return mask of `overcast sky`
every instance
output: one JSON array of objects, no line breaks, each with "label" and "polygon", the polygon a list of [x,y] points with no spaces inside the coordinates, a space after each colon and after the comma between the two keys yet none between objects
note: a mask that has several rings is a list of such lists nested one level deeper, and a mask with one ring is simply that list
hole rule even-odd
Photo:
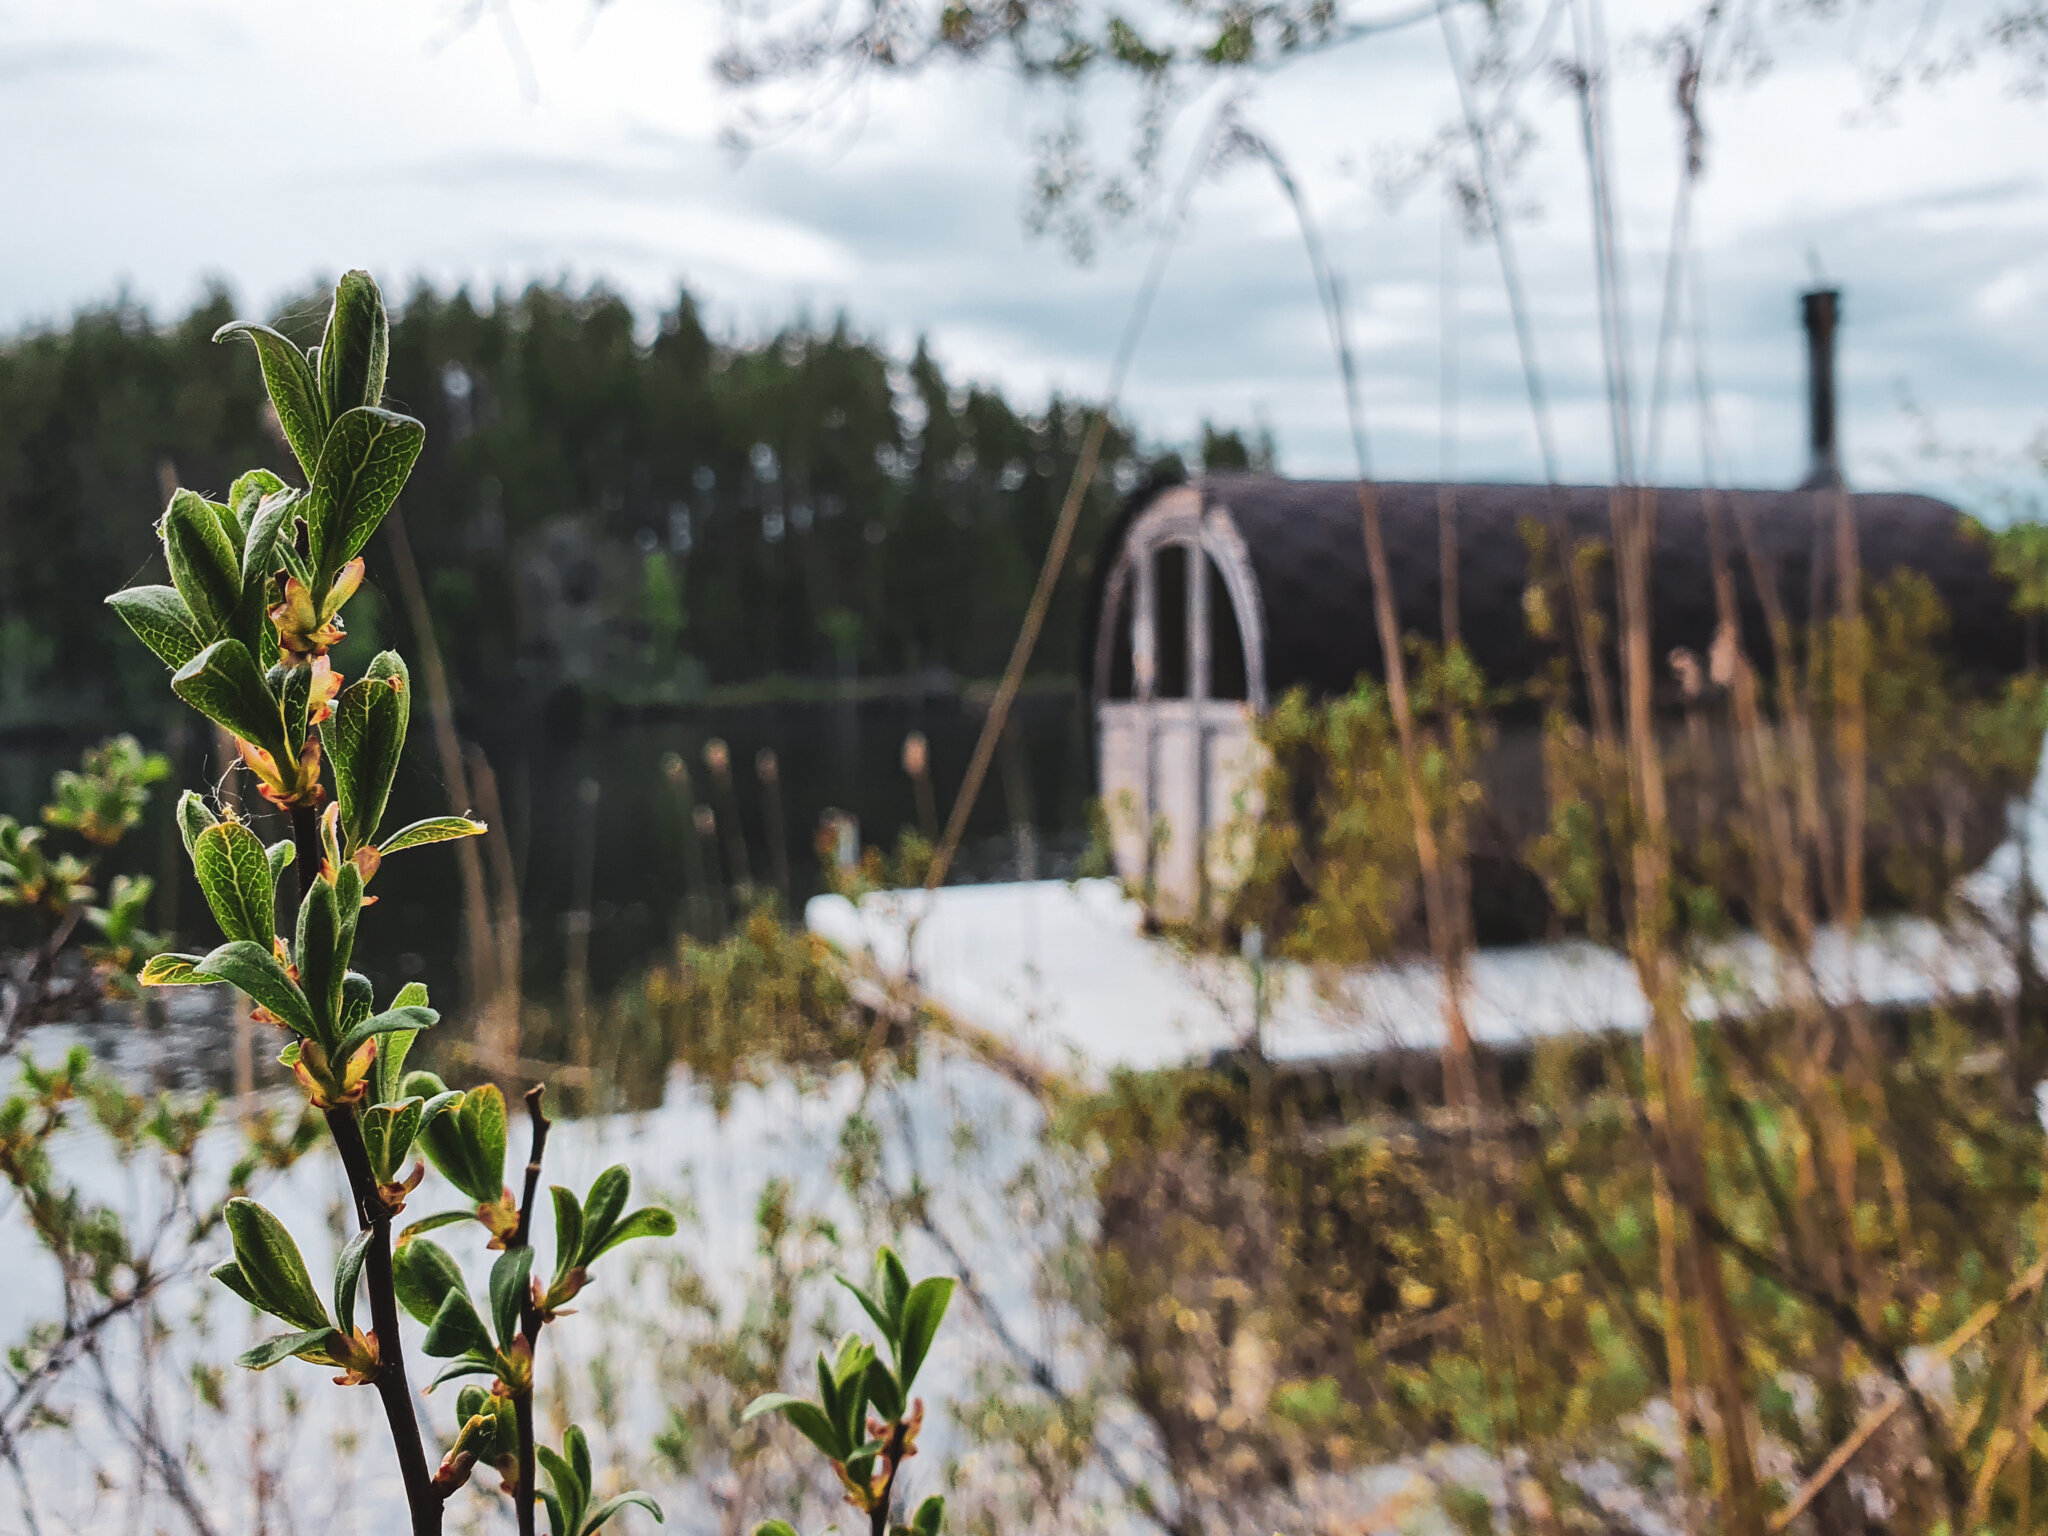
[{"label": "overcast sky", "polygon": [[[736,107],[706,71],[721,25],[715,0],[509,0],[531,68],[525,69],[490,16],[471,28],[442,0],[0,0],[0,326],[44,325],[124,288],[168,316],[220,276],[252,310],[344,265],[368,265],[396,291],[417,275],[485,290],[538,277],[608,282],[652,314],[686,284],[722,332],[754,336],[799,313],[837,314],[902,347],[925,335],[947,369],[1039,402],[1050,390],[1096,394],[1148,253],[1140,230],[1112,237],[1085,269],[1024,229],[1031,137],[1058,105],[997,74],[924,77],[870,90],[860,109],[737,159],[718,142]],[[1852,480],[1978,493],[1953,462],[1927,459],[1901,400],[1915,401],[1943,443],[2024,492],[2036,478],[2024,450],[2048,420],[2048,186],[2041,161],[2048,108],[1988,70],[1872,108],[1867,66],[1905,48],[1882,24],[1788,38],[1760,82],[1708,87],[1709,167],[1695,213],[1707,356],[1727,480],[1768,486],[1796,480],[1804,457],[1803,358],[1795,300],[1815,263],[1845,290],[1843,438]],[[1295,163],[1351,296],[1377,469],[1387,477],[1434,478],[1441,457],[1445,298],[1456,322],[1455,468],[1474,479],[1541,474],[1492,245],[1444,242],[1443,200],[1428,188],[1391,205],[1373,170],[1450,118],[1456,102],[1434,26],[1295,66],[1269,78],[1243,110]],[[1202,186],[1131,376],[1126,407],[1154,440],[1186,443],[1204,420],[1271,427],[1290,472],[1346,472],[1351,466],[1335,372],[1296,227],[1269,176],[1245,166]],[[1517,232],[1568,478],[1605,479],[1612,471],[1591,278],[1585,181],[1570,98],[1546,80],[1526,93],[1542,137],[1517,186]],[[1667,85],[1641,69],[1616,94],[1616,161],[1639,395],[1652,350],[1678,154]],[[1702,473],[1690,387],[1668,413],[1660,479],[1689,483]],[[1177,167],[1198,128],[1191,115],[1168,146]],[[1101,114],[1112,154],[1121,117]]]}]

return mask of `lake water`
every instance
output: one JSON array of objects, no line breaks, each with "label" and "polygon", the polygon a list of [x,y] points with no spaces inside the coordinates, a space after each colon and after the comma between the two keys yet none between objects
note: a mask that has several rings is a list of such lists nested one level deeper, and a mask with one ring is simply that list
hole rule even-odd
[{"label": "lake water", "polygon": [[[814,843],[821,816],[834,809],[857,817],[863,842],[887,846],[921,819],[916,789],[901,767],[904,737],[915,730],[928,738],[937,817],[948,814],[984,718],[985,705],[948,690],[847,703],[752,703],[637,712],[609,711],[561,697],[520,716],[463,718],[462,731],[479,745],[498,783],[503,836],[520,894],[525,995],[547,1002],[563,995],[570,916],[589,892],[589,983],[599,998],[665,954],[692,913],[687,901],[692,810],[709,804],[720,823],[715,848],[700,847],[707,884],[721,905],[742,858],[756,886],[773,889],[785,861],[792,911],[824,886]],[[978,880],[1071,874],[1086,846],[1085,808],[1094,786],[1082,703],[1072,692],[1028,692],[1019,698],[1005,746],[979,798],[954,879]],[[443,1004],[460,996],[461,889],[454,852],[439,846],[394,857],[377,876],[359,938],[357,964],[385,987],[407,979],[425,979]],[[220,772],[206,732],[176,721],[146,743],[174,755],[174,779],[159,788],[145,826],[116,854],[113,868],[152,873],[160,884],[151,922],[178,935],[179,947],[205,950],[218,936],[187,870],[170,814],[180,788],[211,783]],[[71,765],[92,738],[18,734],[0,740],[0,809],[25,818],[43,803],[52,771]],[[386,828],[452,807],[425,711],[416,714]],[[777,755],[783,860],[777,858],[774,806],[754,767],[764,749]],[[727,743],[732,765],[731,796],[720,793],[705,765],[704,747],[715,738]],[[672,755],[689,768],[686,791],[663,768]],[[1013,822],[1033,828],[1027,849],[1012,834]],[[282,819],[271,815],[264,836],[284,836]]]}]

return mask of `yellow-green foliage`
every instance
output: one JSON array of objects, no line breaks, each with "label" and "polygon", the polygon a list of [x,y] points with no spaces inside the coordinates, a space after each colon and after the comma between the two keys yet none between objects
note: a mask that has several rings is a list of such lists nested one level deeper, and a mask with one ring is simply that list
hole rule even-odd
[{"label": "yellow-green foliage", "polygon": [[[2031,779],[2048,722],[2048,689],[2034,672],[1996,681],[1956,675],[1941,644],[1949,620],[1933,587],[1919,572],[1901,571],[1868,586],[1857,626],[1835,619],[1813,632],[1786,636],[1785,666],[1758,658],[1758,720],[1747,729],[1712,658],[1673,662],[1658,731],[1671,818],[1671,933],[1718,937],[1732,920],[1757,923],[1786,826],[1808,846],[1810,895],[1827,897],[1847,831],[1838,764],[1837,662],[1862,679],[1867,792],[1863,831],[1868,863],[1866,905],[1939,915],[1956,880],[2003,835],[2004,803]],[[1426,815],[1453,879],[1473,852],[1519,865],[1539,882],[1559,929],[1619,938],[1618,871],[1640,836],[1625,753],[1602,736],[1562,659],[1515,695],[1490,689],[1462,648],[1445,653],[1415,642],[1414,698]],[[1293,957],[1355,965],[1423,945],[1422,915],[1413,819],[1385,689],[1365,678],[1348,695],[1320,702],[1294,689],[1259,724],[1267,761],[1247,871],[1229,913],[1236,924],[1264,926]],[[1488,800],[1507,770],[1490,766],[1491,718],[1506,710],[1522,718],[1539,707],[1543,814],[1520,829]],[[1550,622],[1569,600],[1539,560],[1530,606]],[[1774,827],[1764,803],[1774,797],[1786,819]],[[1693,668],[1689,694],[1678,668]]]},{"label": "yellow-green foliage", "polygon": [[711,945],[683,939],[672,964],[649,972],[643,985],[643,1007],[667,1049],[667,1058],[682,1064],[723,1099],[737,1083],[759,1083],[783,1068],[814,1072],[861,1059],[881,1042],[854,1003],[832,949],[819,937],[785,927],[770,905],[756,908],[732,935]]},{"label": "yellow-green foliage", "polygon": [[[1644,1141],[1640,1051],[1632,1041],[1547,1047],[1476,1163],[1463,1160],[1449,1128],[1392,1114],[1377,1122],[1298,1087],[1262,1122],[1248,1080],[1214,1072],[1128,1076],[1071,1119],[1068,1132],[1100,1153],[1100,1279],[1111,1332],[1133,1361],[1132,1388],[1191,1490],[1222,1501],[1312,1470],[1370,1463],[1445,1438],[1554,1456],[1598,1451],[1669,1474],[1631,1416],[1670,1390],[1661,1311],[1655,1190]],[[1925,1015],[1883,1080],[1883,1117],[1831,1078],[1826,1108],[1853,1136],[1858,1174],[1853,1209],[1838,1213],[1814,1182],[1815,1138],[1827,1131],[1787,1072],[1794,1042],[1788,1019],[1699,1036],[1716,1243],[1765,1429],[1811,1468],[1852,1428],[1872,1381],[1886,1378],[1909,1349],[1939,1343],[2044,1250],[2043,1137],[2022,1103],[1986,1080],[1980,1042],[1957,1018]],[[1911,1508],[1931,1487],[1918,1454],[1874,1446],[1862,1466]],[[1855,1288],[1815,1257],[1842,1220],[1853,1229],[1864,1272]],[[1982,1408],[1961,1415],[1956,1462],[1981,1458],[1994,1430]],[[2005,1359],[1971,1356],[1963,1380],[2006,1386]],[[1826,1286],[1855,1296],[1845,1314]]]},{"label": "yellow-green foliage", "polygon": [[[1279,931],[1285,952],[1298,957],[1353,963],[1384,957],[1415,940],[1420,914],[1414,820],[1386,690],[1364,677],[1350,694],[1322,704],[1298,688],[1289,691],[1258,725],[1268,762],[1262,787],[1263,816],[1252,832],[1249,872],[1233,899],[1232,920]],[[1484,679],[1461,646],[1446,652],[1416,641],[1411,700],[1419,729],[1421,789],[1430,826],[1447,861],[1455,862],[1465,850],[1467,819],[1482,797],[1475,773],[1486,741],[1480,712],[1486,701]]]}]

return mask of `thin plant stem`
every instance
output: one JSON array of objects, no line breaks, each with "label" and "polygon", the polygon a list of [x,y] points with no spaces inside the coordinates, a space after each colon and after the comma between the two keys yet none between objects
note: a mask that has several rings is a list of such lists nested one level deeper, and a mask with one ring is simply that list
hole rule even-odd
[{"label": "thin plant stem", "polygon": [[1081,508],[1093,483],[1110,420],[1170,256],[1185,225],[1194,190],[1209,167],[1215,145],[1236,104],[1234,98],[1218,110],[1189,165],[1134,303],[1115,357],[1103,399],[1089,425],[1034,592],[941,839],[926,875],[925,890],[942,886],[957,852],[1036,644],[1073,539]]},{"label": "thin plant stem", "polygon": [[[400,508],[393,504],[383,522],[401,591],[419,643],[421,666],[439,765],[450,797],[450,811],[465,815],[470,811],[469,790],[448,679],[430,609]],[[485,1007],[498,991],[482,857],[472,838],[458,840],[455,850],[462,884],[466,965],[471,1007]]]},{"label": "thin plant stem", "polygon": [[[518,1441],[519,1481],[515,1503],[518,1536],[534,1536],[536,1528],[536,1452],[532,1386],[530,1373],[527,1385],[513,1396]],[[530,1151],[526,1166],[517,1227],[507,1243],[507,1251],[530,1247],[531,1227],[550,1123],[543,1110],[544,1084],[529,1088],[524,1097],[530,1125]],[[522,1302],[521,1320],[522,1340],[528,1351],[528,1367],[531,1372],[543,1321],[530,1287]]]},{"label": "thin plant stem", "polygon": [[[428,1464],[405,1367],[392,1266],[390,1215],[379,1194],[353,1105],[338,1105],[325,1110],[326,1124],[344,1166],[360,1228],[372,1232],[364,1269],[379,1364],[374,1380],[398,1459],[414,1536],[438,1536],[443,1526],[443,1502]],[[300,900],[304,900],[320,870],[317,813],[310,805],[291,808]]]},{"label": "thin plant stem", "polygon": [[1499,196],[1490,130],[1482,117],[1468,72],[1464,50],[1453,19],[1451,0],[1438,0],[1437,13],[1475,161],[1475,166],[1513,323],[1533,425],[1548,485],[1559,482],[1558,457],[1546,388],[1543,381],[1527,299],[1503,201]]}]

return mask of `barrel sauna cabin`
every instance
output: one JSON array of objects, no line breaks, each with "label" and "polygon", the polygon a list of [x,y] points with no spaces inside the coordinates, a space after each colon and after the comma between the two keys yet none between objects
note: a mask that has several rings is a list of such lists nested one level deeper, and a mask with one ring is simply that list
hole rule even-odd
[{"label": "barrel sauna cabin", "polygon": [[[1253,722],[1295,686],[1326,698],[1383,675],[1356,483],[1225,473],[1140,492],[1105,537],[1083,639],[1083,682],[1092,702],[1099,780],[1118,876],[1147,893],[1157,915],[1174,920],[1210,911],[1238,874],[1228,830],[1255,804],[1263,761]],[[1837,522],[1845,495],[1864,576],[1877,583],[1903,567],[1924,574],[1948,610],[1944,644],[1955,673],[1991,682],[2023,667],[2026,637],[1981,529],[1954,506],[1926,495],[1844,492],[1835,465],[1831,358],[1835,294],[1804,296],[1812,365],[1811,469],[1799,490],[1709,493],[1687,488],[1657,490],[1651,592],[1660,707],[1675,731],[1684,713],[1679,680],[1666,662],[1682,649],[1705,659],[1716,637],[1713,538],[1744,541],[1732,562],[1747,653],[1764,665],[1772,641],[1757,577],[1767,580],[1795,629],[1832,602]],[[1532,634],[1525,605],[1532,525],[1560,544],[1611,543],[1610,487],[1391,483],[1376,487],[1402,633],[1435,641],[1443,634],[1444,529],[1451,526],[1461,638],[1493,686],[1527,684],[1558,648]],[[1482,944],[1540,939],[1559,930],[1525,851],[1548,817],[1537,707],[1509,705],[1498,714],[1481,778],[1487,794],[1470,845],[1475,927]],[[2018,785],[1989,785],[1950,833],[1964,866],[1987,855],[2004,835],[2006,802]]]}]

